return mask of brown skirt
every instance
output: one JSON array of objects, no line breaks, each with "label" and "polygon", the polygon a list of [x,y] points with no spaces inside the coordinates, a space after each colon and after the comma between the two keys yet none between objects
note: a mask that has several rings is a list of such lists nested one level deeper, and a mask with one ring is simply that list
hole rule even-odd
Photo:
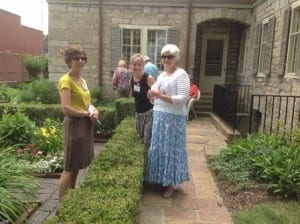
[{"label": "brown skirt", "polygon": [[91,121],[87,118],[67,117],[67,115],[64,119],[63,123],[64,155],[64,169],[68,171],[74,171],[85,168],[90,164],[94,156],[94,136],[93,125]]}]

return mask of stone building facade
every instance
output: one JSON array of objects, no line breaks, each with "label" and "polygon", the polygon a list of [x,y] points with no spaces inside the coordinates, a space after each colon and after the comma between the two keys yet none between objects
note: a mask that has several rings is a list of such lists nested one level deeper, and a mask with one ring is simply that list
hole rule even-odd
[{"label": "stone building facade", "polygon": [[48,39],[49,55],[49,71],[51,79],[56,80],[68,70],[63,61],[63,51],[70,44],[80,44],[87,51],[88,61],[85,70],[85,77],[90,85],[97,85],[101,87],[105,96],[113,96],[111,85],[112,71],[120,58],[128,61],[131,55],[138,52],[147,55],[161,68],[159,54],[163,45],[167,43],[173,43],[178,45],[181,51],[181,66],[193,75],[203,93],[213,94],[213,84],[250,84],[254,86],[254,92],[264,94],[269,93],[276,94],[299,95],[300,47],[300,0],[192,0],[188,1],[180,0],[151,1],[133,0],[126,1],[116,0],[48,0],[49,8],[49,35]]}]

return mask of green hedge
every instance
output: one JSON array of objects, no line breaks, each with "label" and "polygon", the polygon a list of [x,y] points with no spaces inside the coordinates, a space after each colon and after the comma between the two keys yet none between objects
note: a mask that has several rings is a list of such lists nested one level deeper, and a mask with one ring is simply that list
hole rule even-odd
[{"label": "green hedge", "polygon": [[[97,105],[97,110],[98,108],[100,115],[101,127],[95,126],[95,132],[99,132],[101,134],[110,134],[114,131],[117,126],[126,116],[130,116],[134,114],[134,103],[132,98],[123,98],[115,100],[115,104],[105,106]],[[47,118],[63,121],[63,114],[61,110],[61,106],[58,104],[24,104],[0,103],[0,118],[1,118],[4,110],[13,113],[17,111],[20,111],[29,117],[29,119],[35,122],[38,126],[42,125],[43,121]]]},{"label": "green hedge", "polygon": [[60,205],[60,211],[59,215],[51,218],[47,221],[48,224],[57,223],[64,223],[83,224],[87,223],[118,224],[134,224],[137,215],[139,203],[141,197],[145,156],[145,149],[141,140],[137,134],[135,129],[134,120],[131,116],[121,122],[112,138],[107,142],[102,152],[98,155],[90,166],[86,178],[80,187],[70,191],[64,198]]}]

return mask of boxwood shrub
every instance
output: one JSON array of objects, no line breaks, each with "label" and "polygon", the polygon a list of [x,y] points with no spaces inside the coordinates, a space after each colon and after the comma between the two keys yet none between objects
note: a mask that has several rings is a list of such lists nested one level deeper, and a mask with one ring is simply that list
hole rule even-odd
[{"label": "boxwood shrub", "polygon": [[77,188],[68,192],[63,199],[60,205],[59,215],[46,220],[48,224],[57,223],[64,223],[83,224],[87,223],[120,224],[131,224],[135,223],[142,191],[145,151],[143,144],[136,132],[133,117],[126,117],[116,129],[115,133],[112,137],[106,144],[103,150],[95,159],[90,166],[86,177],[83,183]]}]

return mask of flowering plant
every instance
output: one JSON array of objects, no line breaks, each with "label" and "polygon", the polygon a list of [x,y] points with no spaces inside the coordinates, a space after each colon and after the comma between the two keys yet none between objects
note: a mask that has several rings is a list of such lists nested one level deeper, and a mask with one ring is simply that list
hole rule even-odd
[{"label": "flowering plant", "polygon": [[29,144],[24,147],[19,147],[17,150],[17,157],[20,159],[24,159],[29,161],[32,162],[36,160],[39,160],[43,155],[43,151],[37,148],[36,147],[34,144]]},{"label": "flowering plant", "polygon": [[52,155],[51,154],[45,155],[45,154],[42,150],[38,148],[33,144],[29,144],[24,147],[19,147],[17,150],[17,158],[18,158],[20,162],[18,166],[23,168],[23,169],[36,173],[44,173],[55,172],[59,172],[63,170],[63,157],[61,153],[56,153]]},{"label": "flowering plant", "polygon": [[47,118],[44,122],[42,127],[33,132],[32,143],[25,146],[17,149],[17,158],[23,161],[20,164],[23,168],[32,172],[37,173],[42,173],[57,172],[62,171],[63,167],[62,144],[62,127],[61,122]]},{"label": "flowering plant", "polygon": [[61,123],[55,120],[50,120],[52,119],[47,118],[44,122],[42,127],[38,129],[38,130],[34,132],[33,139],[34,144],[38,146],[45,154],[46,155],[50,154],[52,155],[54,154],[62,151],[62,127]]}]

